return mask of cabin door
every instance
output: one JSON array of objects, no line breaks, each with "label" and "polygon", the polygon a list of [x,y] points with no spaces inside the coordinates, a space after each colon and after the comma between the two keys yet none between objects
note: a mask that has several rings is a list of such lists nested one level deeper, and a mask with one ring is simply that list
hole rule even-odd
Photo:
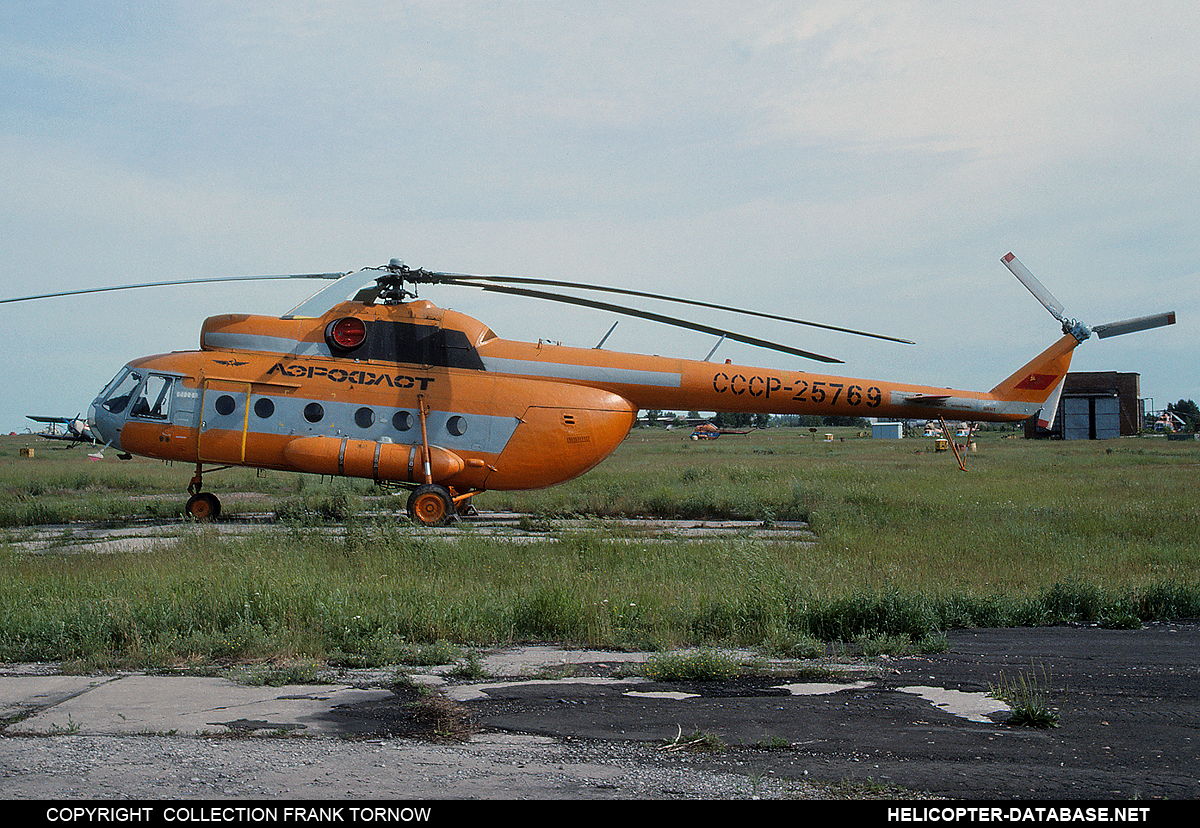
[{"label": "cabin door", "polygon": [[204,382],[201,406],[201,419],[198,446],[198,458],[199,462],[239,464],[245,462],[248,419],[248,404],[251,384],[221,380],[209,379]]}]

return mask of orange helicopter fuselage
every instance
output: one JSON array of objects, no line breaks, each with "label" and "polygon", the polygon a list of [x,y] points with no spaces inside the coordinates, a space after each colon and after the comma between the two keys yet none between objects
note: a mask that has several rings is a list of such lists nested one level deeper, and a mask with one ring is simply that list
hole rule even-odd
[{"label": "orange helicopter fuselage", "polygon": [[961,391],[870,380],[501,339],[478,320],[420,300],[384,306],[349,300],[316,318],[283,318],[232,314],[210,317],[202,328],[200,350],[150,356],[130,362],[93,403],[90,419],[100,439],[132,454],[204,465],[236,465],[415,484],[433,482],[459,492],[542,488],[569,480],[591,469],[615,450],[636,420],[637,411],[650,409],[833,415],[912,419],[950,416],[973,421],[1020,421],[1035,414],[1066,373],[1077,340],[1068,334],[989,392]]}]

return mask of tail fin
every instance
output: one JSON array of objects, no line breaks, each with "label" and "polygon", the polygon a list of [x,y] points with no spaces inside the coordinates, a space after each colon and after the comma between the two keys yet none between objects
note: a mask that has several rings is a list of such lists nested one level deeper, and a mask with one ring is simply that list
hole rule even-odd
[{"label": "tail fin", "polygon": [[999,399],[1040,404],[1043,408],[1038,417],[1038,424],[1044,428],[1049,428],[1053,421],[1074,349],[1080,342],[1074,335],[1067,334],[994,388],[990,393]]}]

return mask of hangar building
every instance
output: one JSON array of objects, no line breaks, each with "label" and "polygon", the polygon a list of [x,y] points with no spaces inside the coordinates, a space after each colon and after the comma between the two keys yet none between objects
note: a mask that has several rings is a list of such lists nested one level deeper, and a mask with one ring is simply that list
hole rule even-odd
[{"label": "hangar building", "polygon": [[1061,400],[1053,424],[1049,430],[1038,427],[1035,417],[1026,423],[1026,438],[1086,439],[1108,439],[1139,434],[1144,417],[1144,405],[1140,395],[1140,374],[1111,372],[1076,372],[1067,374]]}]

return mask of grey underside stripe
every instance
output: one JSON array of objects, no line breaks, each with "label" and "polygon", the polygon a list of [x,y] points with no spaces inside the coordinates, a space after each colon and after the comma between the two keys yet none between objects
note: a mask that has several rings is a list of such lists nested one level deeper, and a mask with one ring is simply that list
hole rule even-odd
[{"label": "grey underside stripe", "polygon": [[940,409],[949,412],[968,413],[981,413],[1028,416],[1036,412],[1042,405],[1019,401],[1001,400],[991,400],[948,396],[914,394],[910,392],[892,391],[889,403],[894,407],[910,407],[922,409]]}]

